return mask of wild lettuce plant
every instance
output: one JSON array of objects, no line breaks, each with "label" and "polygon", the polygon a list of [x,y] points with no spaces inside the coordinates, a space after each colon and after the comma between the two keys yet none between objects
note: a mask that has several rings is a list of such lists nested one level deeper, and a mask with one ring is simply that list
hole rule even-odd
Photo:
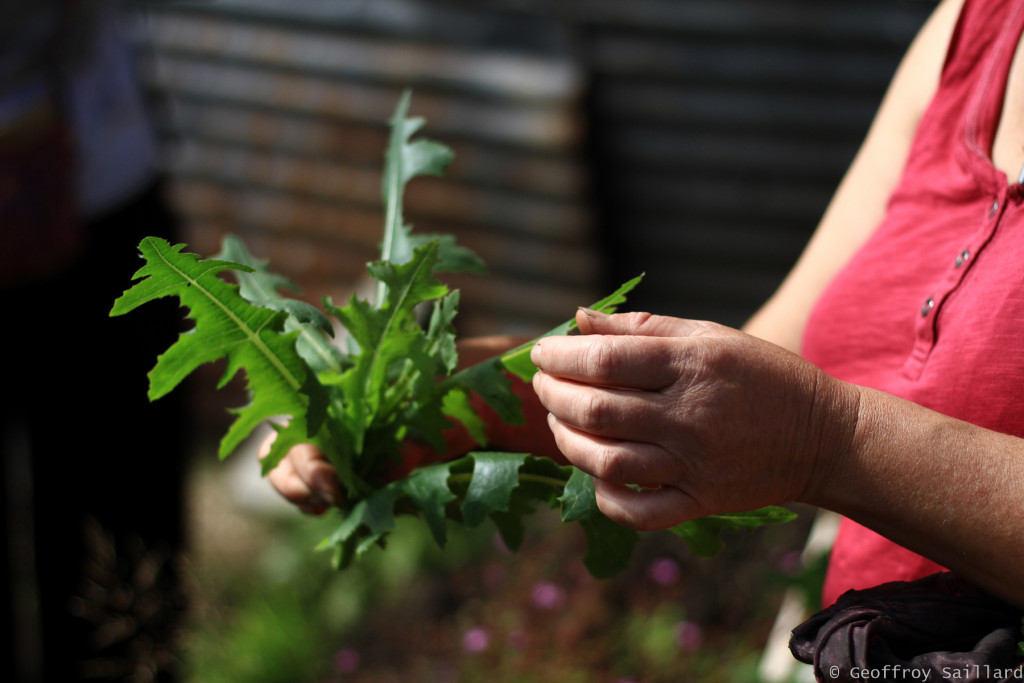
[{"label": "wild lettuce plant", "polygon": [[[377,286],[374,302],[352,297],[343,307],[324,297],[323,310],[285,294],[295,286],[252,256],[239,238],[227,237],[221,253],[206,260],[151,236],[138,245],[145,265],[133,275],[137,282],[115,302],[110,315],[120,315],[159,297],[176,296],[195,325],[159,357],[149,376],[151,401],[165,395],[204,362],[226,361],[220,387],[244,370],[251,400],[233,411],[237,415],[219,444],[221,459],[233,452],[261,422],[268,421],[278,433],[262,470],[267,474],[295,444],[314,442],[334,466],[346,494],[338,527],[321,545],[333,549],[336,565],[345,566],[383,540],[394,527],[396,513],[420,516],[439,545],[445,545],[447,525],[453,521],[473,528],[490,518],[510,549],[518,548],[524,536],[523,518],[542,505],[560,509],[562,520],[581,524],[587,539],[585,564],[594,576],[611,576],[626,568],[637,534],[610,521],[598,511],[590,476],[530,454],[487,451],[485,425],[472,406],[471,395],[478,395],[505,423],[522,424],[524,415],[506,372],[528,381],[536,369],[529,360],[530,343],[493,359],[459,371],[454,324],[460,296],[436,277],[441,271],[482,270],[482,262],[448,235],[414,235],[402,216],[402,200],[406,184],[419,175],[440,175],[454,156],[448,148],[431,140],[413,138],[425,121],[408,117],[409,95],[405,93],[393,114],[382,188],[385,216],[381,259],[367,265]],[[720,548],[719,531],[787,521],[793,514],[775,507],[733,515],[718,515],[688,522],[673,529],[696,553],[709,554]],[[419,468],[396,480],[388,480],[407,440],[418,440],[443,453],[443,429],[460,422],[481,446],[465,456]],[[642,278],[636,277],[589,308],[612,313]],[[344,346],[333,341],[332,316],[348,331]],[[576,324],[570,320],[547,334],[568,334]]]}]

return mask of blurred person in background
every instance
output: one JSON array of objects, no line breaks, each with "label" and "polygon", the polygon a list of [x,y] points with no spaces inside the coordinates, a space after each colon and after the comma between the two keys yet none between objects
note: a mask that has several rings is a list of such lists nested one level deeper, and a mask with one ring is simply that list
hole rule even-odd
[{"label": "blurred person in background", "polygon": [[146,374],[156,354],[176,336],[176,315],[161,307],[123,318],[107,318],[112,301],[125,289],[125,275],[140,266],[136,246],[145,234],[173,238],[176,224],[161,195],[155,135],[136,75],[135,57],[126,39],[127,17],[111,3],[88,0],[8,0],[0,6],[0,281],[4,303],[3,357],[7,365],[2,414],[3,482],[0,493],[5,519],[0,573],[4,621],[3,668],[19,681],[172,680],[175,663],[173,637],[182,605],[176,560],[182,539],[183,412],[178,398],[152,407],[146,401]]}]

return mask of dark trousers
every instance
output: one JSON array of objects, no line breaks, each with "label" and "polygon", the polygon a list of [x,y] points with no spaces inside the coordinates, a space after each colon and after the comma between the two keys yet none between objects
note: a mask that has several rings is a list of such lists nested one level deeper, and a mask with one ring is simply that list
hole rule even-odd
[{"label": "dark trousers", "polygon": [[89,223],[84,254],[58,275],[1,290],[3,379],[2,432],[3,465],[0,498],[5,515],[0,573],[5,588],[1,604],[9,638],[3,638],[0,679],[17,681],[174,680],[174,633],[182,607],[179,560],[183,536],[184,419],[180,394],[148,403],[146,373],[179,332],[181,316],[172,300],[151,303],[122,318],[107,317],[113,300],[131,284],[131,276],[141,264],[136,246],[145,235],[175,236],[175,225],[156,183],[123,205]]}]

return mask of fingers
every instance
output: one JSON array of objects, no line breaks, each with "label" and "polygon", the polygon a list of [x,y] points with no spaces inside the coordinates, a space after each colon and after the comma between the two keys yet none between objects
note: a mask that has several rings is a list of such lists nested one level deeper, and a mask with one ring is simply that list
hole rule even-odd
[{"label": "fingers", "polygon": [[704,514],[699,511],[696,501],[682,490],[666,486],[658,488],[637,489],[595,478],[593,479],[598,506],[602,513],[616,523],[641,531],[650,531],[669,528]]},{"label": "fingers", "polygon": [[618,314],[610,315],[581,307],[576,316],[576,322],[583,335],[597,334],[651,336],[656,337],[683,337],[701,333],[717,326],[710,323],[640,312]]},{"label": "fingers", "polygon": [[669,385],[676,374],[674,369],[679,363],[676,345],[678,341],[672,338],[632,336],[588,335],[544,338],[531,349],[531,361],[546,374],[596,385],[656,391]]},{"label": "fingers", "polygon": [[686,374],[688,366],[694,362],[693,351],[702,345],[693,338],[729,334],[728,330],[712,323],[633,313],[608,316],[583,309],[576,316],[583,335],[542,338],[531,350],[531,361],[547,374],[590,384],[657,391],[664,388]]},{"label": "fingers", "polygon": [[533,379],[534,391],[544,408],[565,424],[582,431],[598,436],[623,440],[652,442],[664,436],[671,428],[668,417],[671,413],[666,408],[667,400],[657,392],[641,391],[589,385],[552,376],[544,372],[537,372]]},{"label": "fingers", "polygon": [[548,422],[558,448],[574,466],[605,481],[621,484],[632,484],[653,487],[680,481],[684,476],[677,458],[657,444],[596,436],[563,423],[553,415],[549,415]]},{"label": "fingers", "polygon": [[[318,448],[310,444],[301,444],[292,448],[276,467],[267,476],[271,483],[285,499],[291,502],[304,512],[312,514],[319,514],[325,511],[328,507],[336,505],[342,500],[343,494],[334,469],[326,460]],[[262,458],[269,450],[269,443],[273,440],[272,436],[261,446],[260,453]]]}]

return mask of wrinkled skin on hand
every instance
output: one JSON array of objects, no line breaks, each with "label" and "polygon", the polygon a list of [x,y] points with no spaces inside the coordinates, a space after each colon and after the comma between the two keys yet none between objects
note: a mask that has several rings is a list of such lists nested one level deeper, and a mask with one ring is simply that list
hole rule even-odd
[{"label": "wrinkled skin on hand", "polygon": [[739,331],[711,323],[634,313],[609,316],[582,309],[576,319],[583,335],[545,338],[534,347],[531,358],[541,370],[534,378],[534,390],[550,413],[549,422],[559,450],[575,465],[593,476],[599,507],[612,521],[641,530],[666,528],[703,515],[752,509],[801,499],[816,482],[820,463],[853,436],[847,416],[856,414],[856,399],[838,382],[794,354]]}]

